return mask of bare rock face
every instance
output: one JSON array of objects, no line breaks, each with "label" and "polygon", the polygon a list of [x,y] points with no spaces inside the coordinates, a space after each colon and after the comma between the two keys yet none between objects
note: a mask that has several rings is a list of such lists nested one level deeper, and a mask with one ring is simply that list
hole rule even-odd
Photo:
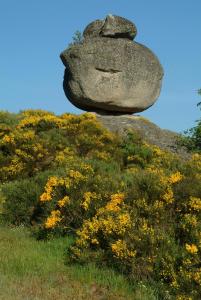
[{"label": "bare rock face", "polygon": [[104,21],[97,20],[89,24],[84,31],[84,39],[82,43],[73,45],[61,53],[61,58],[66,68],[65,72],[63,85],[65,93],[69,100],[77,107],[89,111],[104,112],[121,114],[139,112],[144,110],[153,105],[159,95],[160,91],[163,74],[163,70],[156,56],[146,47],[138,43],[132,41],[137,32],[135,25],[124,18],[108,15]]},{"label": "bare rock face", "polygon": [[111,115],[96,114],[95,115],[97,120],[106,128],[111,131],[121,136],[126,136],[128,132],[134,132],[145,141],[150,144],[155,145],[164,150],[169,151],[180,156],[182,159],[187,160],[191,158],[191,154],[187,152],[187,151],[184,147],[178,146],[178,141],[181,137],[181,134],[168,130],[162,129],[147,119],[138,115],[130,115],[126,114],[117,116]]}]

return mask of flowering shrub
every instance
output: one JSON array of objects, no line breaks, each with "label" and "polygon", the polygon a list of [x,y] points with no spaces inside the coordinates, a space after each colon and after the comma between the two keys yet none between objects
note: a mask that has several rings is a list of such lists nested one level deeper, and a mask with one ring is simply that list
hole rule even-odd
[{"label": "flowering shrub", "polygon": [[[118,186],[112,190],[103,188],[104,180],[99,181],[99,176],[88,166],[90,171],[87,175],[81,167],[70,171],[68,177],[55,179],[50,178],[45,187],[45,191],[40,198],[40,202],[54,202],[50,216],[45,219],[43,226],[49,234],[59,229],[68,234],[75,229],[75,243],[69,250],[72,260],[83,262],[94,260],[104,262],[122,271],[131,278],[141,281],[153,279],[162,283],[165,287],[169,286],[170,294],[180,297],[193,297],[192,300],[200,295],[201,281],[200,263],[201,253],[201,224],[201,197],[201,186],[196,177],[192,178],[191,185],[197,184],[191,197],[192,190],[187,184],[192,166],[199,179],[200,168],[199,164],[195,164],[195,157],[184,166],[183,175],[179,170],[175,171],[154,168],[151,164],[143,169],[128,168],[118,181]],[[46,225],[56,210],[58,217],[57,222],[53,222],[51,227]],[[179,197],[181,187],[183,191],[183,198]],[[50,191],[51,197],[46,195]],[[111,181],[111,177],[106,180]]]},{"label": "flowering shrub", "polygon": [[21,113],[12,127],[4,123],[0,128],[0,134],[1,138],[0,143],[0,182],[4,182],[21,178],[31,177],[40,172],[66,163],[76,155],[91,158],[96,158],[107,161],[111,156],[112,153],[115,158],[114,144],[118,143],[118,139],[100,126],[93,114],[88,113],[78,116],[68,114],[64,114],[59,117],[51,113],[43,111],[35,111],[29,110]]},{"label": "flowering shrub", "polygon": [[107,264],[125,274],[130,280],[142,282],[147,281],[157,282],[160,286],[160,299],[166,298],[168,292],[172,299],[201,299],[201,155],[196,153],[187,161],[173,154],[146,143],[134,133],[130,132],[123,138],[118,137],[102,128],[95,118],[93,114],[85,114],[78,116],[67,114],[58,117],[51,113],[40,111],[24,111],[15,120],[1,128],[0,157],[1,168],[0,177],[2,184],[1,193],[4,200],[2,206],[3,213],[14,224],[27,223],[33,224],[38,238],[45,238],[57,235],[74,235],[74,243],[68,250],[71,261],[81,262],[94,261],[100,264]]}]

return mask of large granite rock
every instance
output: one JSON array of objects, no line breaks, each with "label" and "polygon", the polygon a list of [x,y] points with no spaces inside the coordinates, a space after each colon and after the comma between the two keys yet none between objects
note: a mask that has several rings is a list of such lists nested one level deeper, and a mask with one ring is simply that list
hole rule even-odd
[{"label": "large granite rock", "polygon": [[97,119],[104,127],[113,132],[118,134],[118,135],[122,136],[126,135],[128,131],[133,131],[137,133],[143,140],[150,144],[155,145],[162,149],[178,154],[181,158],[185,159],[189,159],[191,156],[184,147],[178,146],[178,141],[181,137],[181,134],[168,130],[162,129],[147,119],[138,115],[121,115],[117,116],[106,114],[105,115],[96,113],[95,115]]},{"label": "large granite rock", "polygon": [[161,86],[161,82],[163,75],[163,70],[156,56],[146,47],[138,43],[132,41],[137,32],[134,24],[123,18],[109,15],[104,21],[97,20],[88,25],[84,32],[84,39],[82,43],[73,45],[61,53],[61,58],[66,68],[65,72],[63,85],[65,93],[69,100],[77,107],[89,111],[119,113],[132,113],[142,111],[153,105],[159,95]]}]

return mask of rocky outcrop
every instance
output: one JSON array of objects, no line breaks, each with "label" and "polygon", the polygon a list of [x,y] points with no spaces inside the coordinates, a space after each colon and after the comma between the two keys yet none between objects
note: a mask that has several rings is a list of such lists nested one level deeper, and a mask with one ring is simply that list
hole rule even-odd
[{"label": "rocky outcrop", "polygon": [[88,25],[84,31],[84,39],[82,43],[73,45],[61,53],[61,58],[66,68],[65,72],[63,85],[65,93],[69,100],[77,107],[89,111],[119,113],[127,113],[129,114],[142,111],[153,105],[159,95],[160,91],[163,74],[163,70],[156,56],[146,47],[131,40],[135,37],[137,30],[135,26],[132,22],[121,17],[108,15],[105,20],[97,20]]},{"label": "rocky outcrop", "polygon": [[187,153],[186,149],[181,147],[182,146],[178,147],[177,142],[181,135],[175,132],[166,129],[162,129],[147,119],[143,117],[135,115],[136,116],[128,115],[123,115],[117,116],[96,114],[97,119],[104,127],[113,132],[122,135],[126,134],[130,130],[138,133],[141,138],[146,142],[157,146],[164,150],[170,151],[181,156],[182,158],[187,159],[191,156]]}]

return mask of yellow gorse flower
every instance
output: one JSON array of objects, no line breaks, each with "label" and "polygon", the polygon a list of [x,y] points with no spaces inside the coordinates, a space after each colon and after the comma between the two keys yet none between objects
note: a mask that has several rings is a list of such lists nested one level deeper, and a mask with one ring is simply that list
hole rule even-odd
[{"label": "yellow gorse flower", "polygon": [[84,210],[88,210],[89,206],[90,206],[91,200],[96,200],[97,198],[97,197],[96,193],[92,192],[85,192],[83,196],[83,201],[81,202],[81,206]]},{"label": "yellow gorse flower", "polygon": [[65,196],[65,197],[59,200],[58,201],[57,203],[60,208],[64,207],[65,205],[70,203],[70,199],[69,196]]},{"label": "yellow gorse flower", "polygon": [[185,246],[186,250],[191,254],[197,254],[198,250],[197,246],[195,244],[191,244],[191,245],[186,243]]},{"label": "yellow gorse flower", "polygon": [[189,204],[190,208],[192,208],[194,210],[200,211],[201,209],[201,199],[196,197],[191,196],[190,199]]},{"label": "yellow gorse flower", "polygon": [[[198,222],[197,217],[195,215],[191,214],[185,214],[184,217],[185,223],[186,223],[192,226],[196,226]],[[185,229],[185,224],[184,227]]]},{"label": "yellow gorse flower", "polygon": [[99,245],[99,241],[95,238],[93,239],[91,239],[91,243],[95,245]]},{"label": "yellow gorse flower", "polygon": [[6,135],[8,134],[4,135],[3,139],[2,140],[3,143],[7,143],[12,144],[14,143],[14,137],[11,133],[11,135]]},{"label": "yellow gorse flower", "polygon": [[50,229],[54,227],[55,227],[56,224],[62,220],[60,211],[59,210],[55,210],[53,211],[52,211],[50,216],[47,219],[45,223],[45,228]]},{"label": "yellow gorse flower", "polygon": [[192,277],[195,282],[200,286],[201,286],[201,268],[200,268],[195,272],[193,273]]},{"label": "yellow gorse flower", "polygon": [[168,187],[165,194],[164,194],[162,198],[163,198],[163,199],[166,203],[171,204],[174,200],[174,195],[172,190],[171,187]]},{"label": "yellow gorse flower", "polygon": [[176,300],[193,300],[193,298],[191,297],[189,297],[185,295],[178,295],[176,298]]},{"label": "yellow gorse flower", "polygon": [[47,182],[45,187],[45,191],[40,197],[40,201],[43,202],[50,201],[52,198],[52,194],[54,187],[58,186],[60,183],[60,179],[58,177],[54,176],[53,176],[49,178]]},{"label": "yellow gorse flower", "polygon": [[85,180],[86,178],[86,176],[85,176],[78,171],[74,170],[70,170],[69,172],[69,176],[71,179],[72,181],[73,179],[73,184],[78,184],[80,182]]},{"label": "yellow gorse flower", "polygon": [[107,204],[105,208],[108,211],[116,211],[116,212],[120,210],[119,204],[120,206],[123,203],[125,196],[123,193],[116,193],[118,194],[113,194],[111,197],[111,199]]},{"label": "yellow gorse flower", "polygon": [[177,172],[173,174],[169,177],[169,183],[172,184],[176,183],[182,180],[183,179],[183,175],[179,172]]},{"label": "yellow gorse flower", "polygon": [[[115,234],[120,235],[124,234],[131,226],[131,219],[129,213],[125,211],[121,211],[120,204],[122,204],[125,197],[124,193],[119,193],[111,195],[111,200],[103,207],[97,210],[96,215],[90,220],[85,220],[81,229],[80,228],[77,232],[78,239],[76,241],[76,245],[79,247],[88,247],[90,242],[93,244],[95,239],[97,239],[96,234],[101,231],[104,236]],[[85,202],[81,204],[86,208],[90,200],[91,202],[91,196],[96,196],[91,193],[87,192],[85,195]]]},{"label": "yellow gorse flower", "polygon": [[121,259],[125,258],[134,257],[136,255],[136,251],[129,250],[125,241],[120,239],[119,238],[116,242],[111,244],[111,248],[113,253],[114,253],[114,255]]}]

